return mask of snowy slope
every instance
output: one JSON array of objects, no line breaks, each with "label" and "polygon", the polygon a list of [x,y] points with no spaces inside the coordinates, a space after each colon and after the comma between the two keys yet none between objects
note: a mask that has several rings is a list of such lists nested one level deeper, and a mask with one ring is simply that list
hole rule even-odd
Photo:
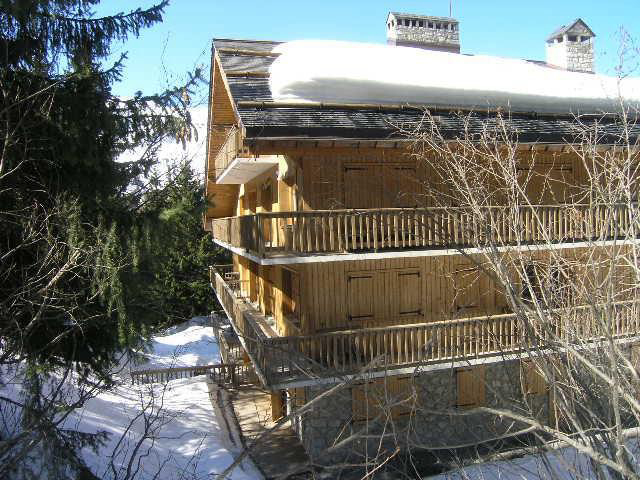
[{"label": "snowy slope", "polygon": [[[102,479],[125,478],[127,469],[138,472],[136,478],[142,480],[212,479],[234,461],[233,454],[239,453],[241,447],[234,444],[225,428],[225,420],[217,418],[210,399],[206,377],[174,380],[165,384],[143,385],[132,385],[126,360],[117,368],[123,373],[115,375],[116,386],[87,401],[81,409],[74,411],[61,427],[89,433],[107,432],[108,437],[97,453],[88,448],[81,452],[87,465],[96,476]],[[208,326],[205,318],[195,318],[152,339],[150,351],[146,354],[147,362],[136,368],[151,368],[175,365],[201,365],[218,362],[219,352],[212,328]],[[23,382],[23,368],[19,366],[10,370],[1,371],[0,395],[19,400]],[[229,478],[239,480],[258,479],[262,477],[250,460],[246,459],[233,472]],[[0,434],[14,434],[20,429],[20,411],[13,411],[14,420],[2,425]],[[77,398],[76,384],[67,380],[64,384],[65,398]],[[53,377],[49,390],[55,389],[61,377]],[[36,449],[29,461],[37,463],[40,457]],[[40,478],[47,478],[43,472]]]},{"label": "snowy slope", "polygon": [[302,40],[281,44],[274,50],[280,54],[270,68],[270,87],[274,100],[292,102],[449,105],[478,108],[503,107],[516,111],[559,112],[596,112],[615,108],[620,95],[634,106],[640,106],[640,78],[628,78],[619,83],[616,78],[599,75],[563,71],[522,60],[479,55],[474,56],[424,50],[416,48],[347,42]]},{"label": "snowy slope", "polygon": [[[597,477],[587,456],[578,452],[573,448],[566,447],[555,450],[542,454],[533,454],[525,455],[519,458],[475,465],[431,477],[430,480],[579,480]],[[633,460],[638,460],[639,451],[637,438],[631,438],[627,444]]]},{"label": "snowy slope", "polygon": [[153,337],[149,350],[141,354],[142,360],[136,360],[135,370],[157,368],[167,368],[172,367],[206,365],[220,362],[220,355],[218,345],[212,328],[209,324],[209,317],[196,317],[191,320],[180,325],[169,328],[161,335]]},{"label": "snowy slope", "polygon": [[[233,462],[233,457],[226,447],[223,439],[227,434],[219,425],[209,398],[207,385],[203,377],[171,381],[167,385],[141,386],[137,387],[124,383],[120,384],[114,389],[87,402],[81,414],[70,420],[69,425],[86,432],[106,431],[110,433],[109,441],[102,447],[97,455],[89,449],[82,451],[85,461],[99,478],[112,478],[111,463],[112,457],[120,475],[127,469],[133,448],[144,433],[144,422],[142,418],[132,421],[150,401],[153,396],[155,405],[147,419],[157,422],[152,428],[158,427],[158,432],[152,431],[149,439],[145,440],[139,453],[144,455],[154,442],[149,455],[141,459],[139,479],[150,479],[160,470],[159,480],[203,478],[221,472]],[[239,467],[233,472],[232,479],[245,479],[260,478],[256,471],[246,461],[243,468]],[[124,442],[118,447],[118,443],[130,422],[133,426],[124,436]],[[133,468],[135,468],[140,455],[134,457]]]}]

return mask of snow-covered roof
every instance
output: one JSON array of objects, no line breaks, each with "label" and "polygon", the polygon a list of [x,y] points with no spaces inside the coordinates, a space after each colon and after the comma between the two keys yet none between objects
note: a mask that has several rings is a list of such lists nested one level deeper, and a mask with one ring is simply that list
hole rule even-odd
[{"label": "snow-covered roof", "polygon": [[[423,120],[424,108],[420,106],[409,106],[405,103],[394,105],[364,105],[340,103],[281,102],[272,95],[269,77],[270,67],[279,55],[276,51],[281,42],[245,40],[214,39],[213,43],[220,67],[224,71],[231,96],[247,135],[246,142],[279,139],[290,139],[312,141],[327,139],[334,141],[339,139],[392,143],[401,136],[396,126],[402,125],[410,128]],[[604,116],[598,115],[576,117],[570,113],[556,114],[541,114],[534,112],[514,113],[505,116],[502,111],[502,119],[507,122],[509,130],[517,133],[520,143],[564,144],[579,141],[583,126],[597,123],[599,132],[598,143],[611,144],[619,142],[622,132],[615,115]],[[445,106],[437,107],[430,105],[429,110],[436,118],[441,132],[445,138],[456,138],[463,132],[479,136],[489,126],[496,122],[500,112],[486,109],[476,109]],[[640,124],[630,124],[632,138],[640,137]]]},{"label": "snow-covered roof", "polygon": [[407,47],[347,42],[303,40],[284,43],[275,47],[274,52],[281,54],[270,66],[269,84],[273,100],[304,104],[314,102],[352,104],[401,104],[462,107],[483,110],[490,108],[501,108],[513,111],[545,113],[598,113],[618,110],[620,97],[634,106],[640,106],[640,78],[627,78],[621,81],[612,77],[554,69],[530,61],[481,55],[464,55]]}]

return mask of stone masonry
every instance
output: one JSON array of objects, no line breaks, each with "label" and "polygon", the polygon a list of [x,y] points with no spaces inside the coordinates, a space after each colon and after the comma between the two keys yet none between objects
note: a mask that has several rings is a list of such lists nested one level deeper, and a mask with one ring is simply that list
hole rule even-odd
[{"label": "stone masonry", "polygon": [[456,53],[460,53],[459,24],[455,19],[444,17],[434,17],[405,14],[390,13],[387,19],[387,40],[390,45],[408,46],[440,51],[444,51]]},{"label": "stone masonry", "polygon": [[[366,457],[373,458],[380,447],[380,435],[384,435],[383,448],[391,452],[397,447],[404,449],[410,444],[414,447],[434,449],[478,443],[496,438],[506,433],[520,430],[524,427],[506,419],[500,419],[490,414],[465,414],[465,409],[456,406],[456,369],[450,368],[436,371],[417,373],[412,379],[416,402],[413,413],[397,417],[393,422],[381,422],[354,421],[352,413],[352,392],[350,388],[346,388],[319,403],[299,421],[299,434],[305,448],[314,461],[319,463],[362,462]],[[513,361],[484,365],[486,405],[504,408],[532,408],[543,422],[549,419],[549,394],[521,396],[520,361]],[[326,387],[306,387],[307,402],[319,395]],[[369,434],[369,439],[349,439],[356,433]]]}]

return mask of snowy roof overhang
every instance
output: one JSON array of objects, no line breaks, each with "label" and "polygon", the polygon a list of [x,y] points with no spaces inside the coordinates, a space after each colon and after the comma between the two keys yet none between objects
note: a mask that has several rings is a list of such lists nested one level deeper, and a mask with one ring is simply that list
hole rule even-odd
[{"label": "snowy roof overhang", "polygon": [[[411,105],[407,102],[367,103],[358,102],[348,98],[338,101],[286,100],[274,94],[271,78],[273,64],[283,58],[282,44],[275,42],[258,42],[247,40],[215,40],[214,45],[217,51],[239,114],[245,127],[249,142],[259,139],[367,139],[371,140],[400,138],[397,125],[414,125],[423,118],[426,108],[434,116],[441,130],[446,136],[454,138],[467,128],[479,132],[502,114],[521,142],[560,143],[573,143],[579,133],[576,115],[570,112],[537,112],[532,109],[519,111],[483,106],[472,106],[449,105],[441,103]],[[620,130],[616,115],[597,114],[581,115],[580,122],[588,124],[597,122],[601,129],[600,143],[616,143]],[[640,130],[633,125],[633,135],[640,135]],[[542,65],[536,68],[552,70]]]}]

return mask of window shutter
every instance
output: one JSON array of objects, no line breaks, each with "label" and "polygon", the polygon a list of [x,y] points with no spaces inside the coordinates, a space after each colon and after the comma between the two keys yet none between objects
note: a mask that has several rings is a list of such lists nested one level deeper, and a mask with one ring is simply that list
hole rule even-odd
[{"label": "window shutter", "polygon": [[470,408],[485,405],[485,370],[483,365],[476,367],[461,369],[456,372],[457,382],[457,407]]},{"label": "window shutter", "polygon": [[422,308],[422,292],[421,271],[417,270],[408,270],[397,272],[396,277],[397,281],[394,295],[398,302],[396,312],[398,316],[403,318],[410,317],[418,317],[423,315]]},{"label": "window shutter", "polygon": [[347,308],[347,321],[350,326],[360,326],[374,320],[375,312],[375,303],[373,299],[375,283],[374,282],[374,273],[361,273],[357,274],[348,274],[347,279],[347,299],[348,303]]},{"label": "window shutter", "polygon": [[542,373],[534,362],[530,360],[521,362],[522,367],[521,370],[522,380],[524,391],[527,394],[537,395],[546,393],[547,389],[547,384]]}]

